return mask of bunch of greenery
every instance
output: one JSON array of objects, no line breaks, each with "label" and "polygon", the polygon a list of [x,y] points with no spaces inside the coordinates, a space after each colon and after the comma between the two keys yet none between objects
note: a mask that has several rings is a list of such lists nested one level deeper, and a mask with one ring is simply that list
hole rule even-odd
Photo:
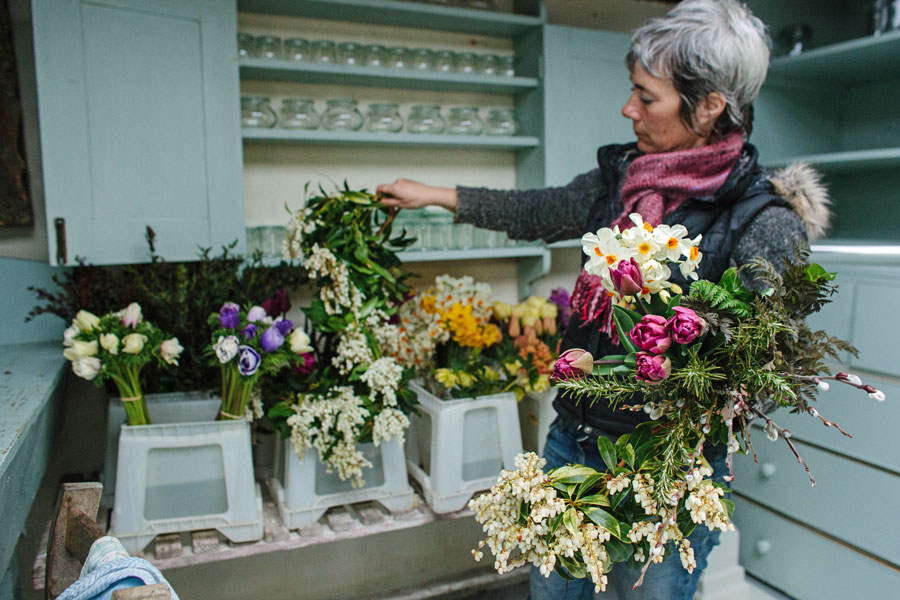
[{"label": "bunch of greenery", "polygon": [[294,289],[307,281],[305,272],[285,261],[273,266],[265,265],[261,253],[246,257],[233,253],[237,241],[222,247],[219,255],[213,255],[211,248],[200,248],[197,261],[187,262],[168,262],[156,253],[154,230],[147,226],[146,236],[150,257],[149,263],[120,266],[95,266],[78,259],[78,265],[53,277],[57,289],[31,288],[41,303],[31,310],[25,321],[41,314],[55,314],[69,324],[81,309],[97,314],[105,314],[136,301],[140,304],[146,317],[162,329],[176,334],[184,348],[178,370],[163,371],[150,364],[142,373],[144,393],[215,389],[220,385],[218,369],[209,366],[204,356],[204,350],[209,341],[208,315],[219,310],[224,297],[244,306],[282,289]]}]

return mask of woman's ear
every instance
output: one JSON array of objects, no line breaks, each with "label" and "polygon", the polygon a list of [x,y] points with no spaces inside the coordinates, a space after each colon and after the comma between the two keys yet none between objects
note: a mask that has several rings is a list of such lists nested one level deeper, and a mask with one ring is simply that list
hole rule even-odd
[{"label": "woman's ear", "polygon": [[710,92],[698,105],[696,111],[696,120],[699,130],[705,132],[711,132],[715,123],[721,114],[725,111],[726,105],[726,101],[723,95],[718,92]]}]

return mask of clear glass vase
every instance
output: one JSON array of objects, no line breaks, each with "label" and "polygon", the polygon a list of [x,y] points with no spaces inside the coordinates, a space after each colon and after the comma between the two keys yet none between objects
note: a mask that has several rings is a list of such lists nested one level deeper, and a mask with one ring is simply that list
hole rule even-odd
[{"label": "clear glass vase", "polygon": [[510,108],[495,108],[490,110],[485,125],[484,131],[485,135],[504,136],[511,136],[516,135],[519,131],[519,124],[516,118],[514,109]]},{"label": "clear glass vase", "polygon": [[476,107],[466,106],[454,107],[450,109],[447,121],[447,133],[457,135],[477,135],[481,134],[484,126]]},{"label": "clear glass vase", "polygon": [[241,126],[247,128],[271,128],[275,126],[277,122],[277,117],[270,104],[270,98],[261,96],[245,96],[241,98]]},{"label": "clear glass vase", "polygon": [[446,124],[443,118],[440,114],[440,107],[436,105],[413,105],[407,121],[407,132],[412,133],[439,134],[444,132]]},{"label": "clear glass vase", "polygon": [[362,127],[364,120],[362,115],[357,108],[357,101],[352,99],[342,98],[329,99],[326,104],[326,109],[322,116],[322,124],[325,129],[336,131],[357,131]]},{"label": "clear glass vase", "polygon": [[298,98],[285,98],[282,103],[281,111],[280,126],[286,129],[295,129],[314,130],[318,128],[320,121],[319,117],[314,109],[314,101],[310,99]]},{"label": "clear glass vase", "polygon": [[396,133],[402,130],[404,123],[402,118],[398,111],[398,106],[396,103],[386,102],[384,103],[373,103],[369,105],[368,111],[366,117],[365,130],[371,132],[392,133]]}]

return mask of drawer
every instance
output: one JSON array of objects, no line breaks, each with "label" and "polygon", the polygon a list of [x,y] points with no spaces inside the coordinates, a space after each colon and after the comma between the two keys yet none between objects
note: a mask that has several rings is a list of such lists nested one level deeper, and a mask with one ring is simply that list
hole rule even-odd
[{"label": "drawer", "polygon": [[894,281],[868,282],[859,281],[855,286],[850,341],[859,351],[859,359],[850,358],[850,364],[854,367],[900,377],[900,362],[897,358],[900,336],[900,320],[896,319],[897,299],[900,295],[900,282]]},{"label": "drawer", "polygon": [[[781,517],[735,494],[733,498],[736,504],[735,522],[740,534],[740,562],[747,572],[798,600],[895,600],[900,594],[900,570],[881,563],[838,543],[832,541],[803,526]],[[897,536],[895,528],[882,530],[881,535]]]},{"label": "drawer", "polygon": [[[887,398],[886,402],[878,402],[869,398],[864,392],[846,385],[833,382],[829,391],[819,393],[817,401],[813,405],[826,418],[835,422],[854,437],[848,438],[835,429],[824,426],[821,421],[805,413],[791,414],[783,408],[773,415],[773,419],[780,425],[792,431],[795,438],[834,450],[895,472],[900,474],[900,444],[897,440],[897,425],[900,421],[900,380],[895,379],[866,377],[866,381],[884,392]],[[752,439],[768,443],[763,433],[754,429]],[[787,454],[791,454],[783,442],[779,442]],[[753,424],[763,424],[758,418]]]},{"label": "drawer", "polygon": [[760,431],[754,444],[760,463],[753,463],[752,456],[736,455],[734,490],[740,494],[879,557],[895,565],[900,565],[900,520],[896,508],[900,490],[900,476],[794,441],[797,449],[810,468],[817,486],[811,487],[805,471],[783,440],[772,443]]}]

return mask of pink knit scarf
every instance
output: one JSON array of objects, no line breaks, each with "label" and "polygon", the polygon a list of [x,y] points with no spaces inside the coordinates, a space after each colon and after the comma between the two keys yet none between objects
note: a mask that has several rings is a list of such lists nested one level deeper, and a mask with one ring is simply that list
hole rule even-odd
[{"label": "pink knit scarf", "polygon": [[[621,214],[611,224],[623,230],[634,226],[628,215],[637,211],[647,223],[658,226],[663,219],[690,197],[711,196],[724,184],[731,170],[740,157],[743,143],[743,136],[735,131],[719,142],[693,149],[640,155],[627,168],[621,192],[624,207]],[[583,324],[595,323],[616,342],[610,297],[602,287],[600,278],[582,271],[576,282],[570,303],[572,310],[578,313]]]}]

